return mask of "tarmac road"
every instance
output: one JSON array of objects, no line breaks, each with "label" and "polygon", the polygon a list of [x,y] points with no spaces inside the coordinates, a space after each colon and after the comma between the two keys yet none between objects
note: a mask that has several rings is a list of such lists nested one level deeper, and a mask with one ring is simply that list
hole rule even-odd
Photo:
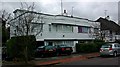
[{"label": "tarmac road", "polygon": [[119,61],[120,57],[119,59],[120,55],[119,57],[105,56],[107,57],[97,57],[84,60],[80,60],[73,62],[67,63],[63,63],[59,65],[119,65],[120,63],[120,59]]}]

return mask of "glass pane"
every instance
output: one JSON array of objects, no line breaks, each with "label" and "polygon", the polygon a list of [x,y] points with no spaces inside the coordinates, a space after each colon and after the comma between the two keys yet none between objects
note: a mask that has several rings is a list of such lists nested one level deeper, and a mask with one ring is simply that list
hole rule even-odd
[{"label": "glass pane", "polygon": [[105,44],[107,45],[103,45],[102,48],[111,48],[112,46],[113,45]]}]

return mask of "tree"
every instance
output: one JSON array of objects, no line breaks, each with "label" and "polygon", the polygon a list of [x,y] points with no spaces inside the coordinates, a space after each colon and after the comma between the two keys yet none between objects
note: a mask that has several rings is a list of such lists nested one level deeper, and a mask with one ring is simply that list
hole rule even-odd
[{"label": "tree", "polygon": [[[43,17],[38,14],[37,12],[34,12],[35,7],[34,3],[31,5],[26,4],[28,3],[21,3],[21,8],[14,11],[14,12],[16,16],[14,19],[9,22],[10,26],[14,27],[15,30],[14,31],[15,35],[18,36],[34,35],[36,36],[40,33],[42,32],[43,24],[43,20],[42,22]],[[22,8],[25,6],[26,6],[26,8]],[[40,30],[37,30],[38,29]]]},{"label": "tree", "polygon": [[8,11],[2,10],[0,12],[0,18],[2,25],[2,46],[7,46],[5,44],[7,40],[8,40],[10,36],[9,31],[9,27],[6,27],[6,23],[10,20],[12,19],[12,17],[11,13],[6,12]]},{"label": "tree", "polygon": [[[9,21],[9,24],[12,30],[13,28],[14,30],[15,31],[11,31],[15,33],[10,33],[13,35],[17,37],[18,36],[26,36],[33,35],[37,36],[38,34],[42,32],[43,24],[42,19],[44,18],[40,16],[41,15],[36,12],[34,12],[35,6],[34,2],[32,5],[28,5],[27,3],[21,3],[21,5],[20,9],[18,9],[14,11],[15,17],[15,18]],[[28,61],[28,48],[29,42],[28,44],[29,41],[26,41],[29,40],[31,39],[23,39],[26,40],[24,43],[25,46],[23,50],[24,55],[26,64]]]}]

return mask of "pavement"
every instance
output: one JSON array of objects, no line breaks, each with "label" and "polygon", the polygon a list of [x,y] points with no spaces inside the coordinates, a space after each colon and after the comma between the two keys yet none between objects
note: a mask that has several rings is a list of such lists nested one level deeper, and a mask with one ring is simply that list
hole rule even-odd
[{"label": "pavement", "polygon": [[[73,54],[69,56],[60,56],[56,57],[42,58],[35,58],[35,60],[33,60],[34,66],[35,67],[44,66],[57,65],[58,64],[72,62],[82,60],[88,59],[96,57],[100,56],[99,55],[99,53],[97,52],[95,53],[91,53],[77,54]],[[10,66],[11,67],[10,65],[5,64],[4,66],[4,63],[2,67],[9,67]],[[17,67],[15,65],[11,66],[13,67]],[[29,67],[28,65],[27,67]],[[18,64],[17,66],[18,67]],[[20,67],[21,67],[21,66],[20,65]],[[22,65],[22,67],[23,67],[23,66]],[[25,65],[25,67],[26,67],[26,66]]]},{"label": "pavement", "polygon": [[39,62],[39,61],[34,64],[37,66],[45,66],[58,64],[63,63],[74,62],[75,61],[88,59],[96,57],[100,56],[99,55],[99,53],[87,53],[89,54],[78,55],[74,56],[64,57],[59,59],[55,59],[54,61],[54,59],[41,62]]}]

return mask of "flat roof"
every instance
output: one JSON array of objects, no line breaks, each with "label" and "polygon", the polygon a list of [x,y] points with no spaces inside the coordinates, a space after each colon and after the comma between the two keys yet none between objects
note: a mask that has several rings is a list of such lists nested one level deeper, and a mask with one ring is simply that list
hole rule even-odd
[{"label": "flat roof", "polygon": [[73,16],[69,16],[61,15],[55,15],[42,13],[37,12],[33,11],[24,10],[20,9],[16,9],[16,10],[12,12],[15,13],[18,11],[27,11],[24,13],[32,13],[44,15],[51,16],[56,16],[54,17],[58,16],[70,18],[80,19],[85,20],[92,22],[96,22],[97,21],[90,20],[86,18],[82,18]]}]

